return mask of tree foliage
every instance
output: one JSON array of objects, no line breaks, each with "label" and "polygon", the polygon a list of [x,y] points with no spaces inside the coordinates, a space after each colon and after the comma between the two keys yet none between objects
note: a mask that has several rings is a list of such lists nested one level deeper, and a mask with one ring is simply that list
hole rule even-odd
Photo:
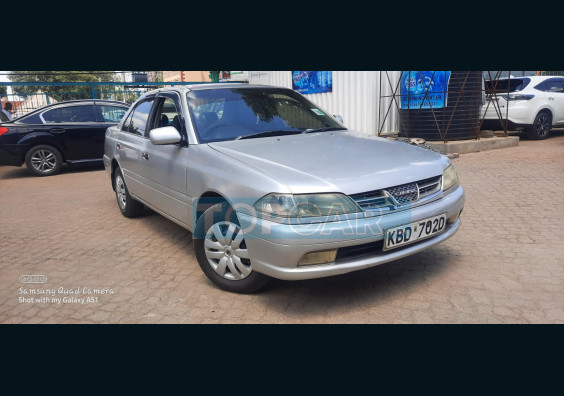
[{"label": "tree foliage", "polygon": [[[51,83],[64,82],[112,82],[116,80],[115,74],[110,71],[11,71],[8,77],[12,82],[29,82],[36,83],[47,82]],[[41,90],[43,92],[48,93],[58,100],[83,99],[90,97],[90,88],[82,86],[63,86],[59,87],[55,86],[13,86],[14,93],[21,95],[34,94]]]}]

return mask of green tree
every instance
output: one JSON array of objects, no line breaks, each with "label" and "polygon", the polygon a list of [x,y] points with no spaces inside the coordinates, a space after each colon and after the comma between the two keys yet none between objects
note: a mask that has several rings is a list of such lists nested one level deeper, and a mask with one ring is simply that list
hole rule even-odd
[{"label": "green tree", "polygon": [[[31,82],[36,83],[47,82],[51,83],[64,82],[111,82],[116,81],[116,75],[110,71],[11,71],[8,77],[12,82]],[[58,100],[66,100],[90,98],[90,91],[89,87],[81,86],[18,86],[13,89],[14,93],[21,95],[36,94],[39,90],[48,94]]]},{"label": "green tree", "polygon": [[0,86],[0,96],[6,96],[7,94],[7,87],[3,86]]}]

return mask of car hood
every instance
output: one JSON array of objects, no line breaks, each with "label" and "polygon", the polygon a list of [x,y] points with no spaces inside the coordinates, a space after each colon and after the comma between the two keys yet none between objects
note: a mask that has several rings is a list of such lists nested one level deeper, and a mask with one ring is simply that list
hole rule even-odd
[{"label": "car hood", "polygon": [[380,138],[354,131],[337,131],[305,134],[208,143],[210,147],[217,151],[262,171],[279,183],[286,185],[292,193],[337,192],[352,194],[375,190],[416,181],[442,174],[449,161],[446,157],[431,151],[388,139]]}]

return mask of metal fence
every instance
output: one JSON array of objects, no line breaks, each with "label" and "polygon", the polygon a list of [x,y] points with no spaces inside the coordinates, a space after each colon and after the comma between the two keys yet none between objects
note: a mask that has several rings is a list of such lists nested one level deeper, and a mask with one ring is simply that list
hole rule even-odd
[{"label": "metal fence", "polygon": [[[13,107],[12,114],[14,119],[43,106],[64,101],[86,99],[97,99],[114,100],[131,104],[148,91],[160,88],[183,85],[206,84],[215,84],[206,82],[172,82],[168,83],[160,82],[95,82],[91,83],[81,82],[51,83],[31,82],[0,82],[0,88],[6,87],[7,94],[0,94],[3,109],[5,102],[11,102]],[[236,84],[241,82],[231,82]]]}]

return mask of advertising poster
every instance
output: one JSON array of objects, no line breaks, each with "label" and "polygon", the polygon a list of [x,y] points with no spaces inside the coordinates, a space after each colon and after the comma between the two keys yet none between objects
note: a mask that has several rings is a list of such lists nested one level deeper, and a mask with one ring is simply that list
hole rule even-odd
[{"label": "advertising poster", "polygon": [[401,105],[401,109],[434,109],[447,107],[448,87],[451,71],[403,71],[401,77],[400,85]]},{"label": "advertising poster", "polygon": [[332,92],[332,71],[292,71],[292,88],[302,94],[312,94],[317,93]]}]

